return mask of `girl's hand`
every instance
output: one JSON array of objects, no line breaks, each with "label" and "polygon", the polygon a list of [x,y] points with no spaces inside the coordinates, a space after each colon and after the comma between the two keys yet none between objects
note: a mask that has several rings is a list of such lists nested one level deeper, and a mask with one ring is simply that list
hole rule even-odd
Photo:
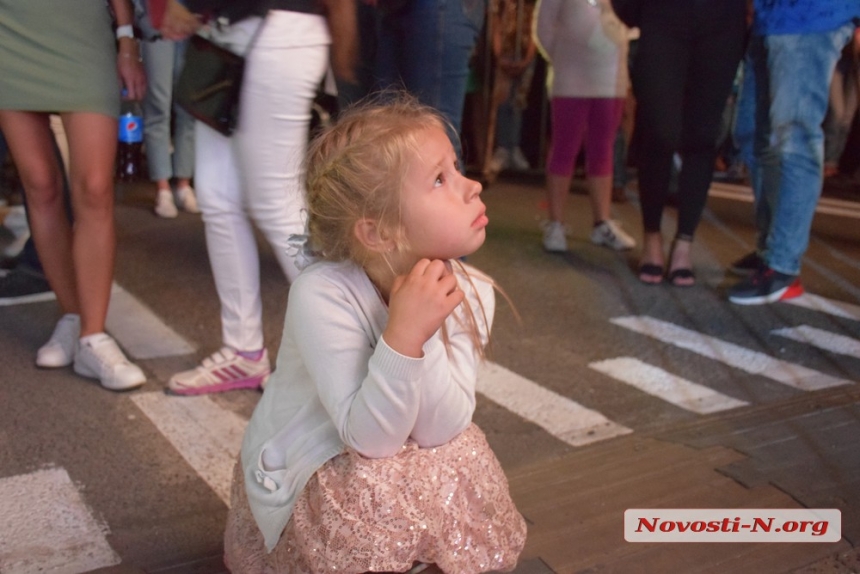
[{"label": "girl's hand", "polygon": [[189,11],[187,8],[175,0],[168,0],[162,22],[159,31],[164,39],[178,41],[186,38],[195,33],[202,25],[198,16]]},{"label": "girl's hand", "polygon": [[448,263],[440,260],[422,259],[416,263],[412,270],[405,276],[398,276],[393,283],[389,300],[389,322],[383,334],[386,343],[394,350],[403,355],[418,358],[423,356],[423,345],[441,326],[450,314],[464,300],[464,293],[458,288],[456,279]]},{"label": "girl's hand", "polygon": [[119,40],[119,49],[117,55],[117,68],[121,84],[127,91],[127,99],[132,100],[142,100],[145,94],[147,82],[144,68],[141,61],[137,40],[129,38],[123,38]]}]

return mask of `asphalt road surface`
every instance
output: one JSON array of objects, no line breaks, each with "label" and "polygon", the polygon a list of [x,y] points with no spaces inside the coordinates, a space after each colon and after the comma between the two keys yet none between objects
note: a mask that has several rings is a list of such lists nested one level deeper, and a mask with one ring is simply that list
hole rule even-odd
[{"label": "asphalt road surface", "polygon": [[[718,423],[725,417],[780,408],[802,397],[832,397],[835,389],[854,389],[860,376],[860,213],[852,203],[827,203],[817,217],[802,276],[808,295],[791,302],[745,308],[727,303],[724,290],[735,281],[725,270],[730,262],[751,250],[754,243],[752,207],[742,189],[715,188],[694,245],[694,263],[699,284],[689,289],[641,285],[634,274],[639,251],[619,253],[589,243],[590,213],[586,196],[573,194],[570,199],[570,254],[546,254],[540,244],[542,188],[534,182],[500,181],[483,191],[490,221],[486,245],[468,261],[494,277],[513,304],[498,303],[490,361],[481,375],[475,421],[484,431],[507,472],[554,462],[596,445],[610,445],[624,437],[665,433],[704,420]],[[229,496],[229,478],[245,424],[260,396],[253,390],[190,398],[167,396],[163,389],[171,373],[191,367],[220,346],[219,305],[210,273],[201,217],[182,213],[172,221],[152,215],[153,189],[144,184],[123,188],[117,212],[119,247],[109,329],[149,376],[145,387],[129,393],[112,393],[66,369],[41,371],[33,366],[34,351],[49,337],[58,313],[55,302],[0,306],[0,573],[82,572],[103,568],[134,568],[149,572],[216,571]],[[260,253],[266,340],[271,357],[276,355],[289,288],[271,252],[265,247]],[[628,203],[613,205],[614,215],[638,240],[641,232],[638,204],[632,192]],[[663,223],[668,238],[674,230],[674,212],[668,209]],[[850,463],[859,471],[857,447]]]}]

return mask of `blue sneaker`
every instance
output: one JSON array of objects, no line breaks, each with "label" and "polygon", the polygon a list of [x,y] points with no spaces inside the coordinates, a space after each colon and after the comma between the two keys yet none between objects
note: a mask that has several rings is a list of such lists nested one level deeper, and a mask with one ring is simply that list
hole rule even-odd
[{"label": "blue sneaker", "polygon": [[791,299],[803,295],[804,291],[798,276],[778,272],[765,266],[746,279],[729,289],[729,302],[744,305],[755,305],[764,304]]},{"label": "blue sneaker", "polygon": [[736,275],[745,277],[750,276],[766,266],[766,263],[758,253],[754,251],[733,262],[729,267],[729,270]]},{"label": "blue sneaker", "polygon": [[55,295],[47,281],[42,274],[27,269],[19,264],[16,268],[9,270],[0,270],[0,306],[47,301],[55,299]]}]

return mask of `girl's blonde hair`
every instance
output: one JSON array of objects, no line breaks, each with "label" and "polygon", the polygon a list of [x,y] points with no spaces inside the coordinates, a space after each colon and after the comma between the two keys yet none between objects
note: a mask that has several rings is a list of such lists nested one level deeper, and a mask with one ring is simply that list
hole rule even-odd
[{"label": "girl's blonde hair", "polygon": [[405,239],[400,229],[400,202],[402,183],[409,163],[419,148],[418,134],[431,127],[446,129],[447,123],[434,109],[419,103],[414,97],[405,94],[387,95],[383,99],[377,99],[362,103],[345,111],[332,126],[322,131],[311,143],[307,159],[307,202],[310,245],[317,259],[333,261],[353,260],[362,265],[367,255],[353,234],[355,223],[364,218],[375,220],[381,231],[394,239],[400,249],[404,247]]},{"label": "girl's blonde hair", "polygon": [[[384,94],[381,98],[359,104],[342,113],[335,123],[321,132],[311,143],[307,158],[306,176],[309,243],[315,258],[330,261],[351,260],[362,266],[369,255],[354,235],[355,224],[364,217],[374,220],[381,231],[394,239],[399,249],[409,248],[401,229],[400,204],[402,184],[410,161],[420,150],[419,133],[433,127],[454,133],[449,124],[435,109],[419,103],[413,96],[402,94]],[[463,302],[465,328],[475,344],[475,349],[482,359],[485,355],[484,343],[481,339],[475,314],[469,300]],[[476,290],[472,276],[458,260],[455,264]],[[486,312],[479,298],[479,312],[488,326]],[[449,349],[447,328],[443,324],[442,337]],[[495,285],[489,278],[481,273],[481,277]]]}]

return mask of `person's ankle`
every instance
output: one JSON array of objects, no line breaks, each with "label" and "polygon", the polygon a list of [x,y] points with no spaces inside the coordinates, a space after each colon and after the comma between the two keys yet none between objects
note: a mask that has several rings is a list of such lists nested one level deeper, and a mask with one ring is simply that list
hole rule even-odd
[{"label": "person's ankle", "polygon": [[262,348],[254,351],[236,351],[236,354],[245,358],[253,361],[257,361],[261,359],[266,349]]}]

